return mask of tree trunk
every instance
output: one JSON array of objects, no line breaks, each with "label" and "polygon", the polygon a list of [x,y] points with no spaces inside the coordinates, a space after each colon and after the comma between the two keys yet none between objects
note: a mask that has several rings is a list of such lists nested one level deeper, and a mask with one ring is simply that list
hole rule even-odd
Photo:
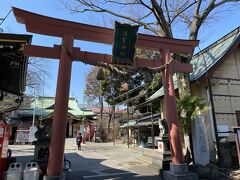
[{"label": "tree trunk", "polygon": [[112,116],[112,112],[111,114],[110,112],[109,117],[107,129],[107,132],[110,133],[110,125]]},{"label": "tree trunk", "polygon": [[194,19],[194,20],[191,24],[190,29],[189,40],[197,40],[197,34],[198,36],[199,29],[201,25],[199,19]]},{"label": "tree trunk", "polygon": [[181,99],[185,96],[187,95],[191,95],[190,86],[189,79],[189,75],[184,73],[177,73],[177,80],[178,84],[179,98]]},{"label": "tree trunk", "polygon": [[[187,73],[176,73],[178,86],[179,95],[180,101],[184,96],[189,95],[191,94],[190,87],[189,74]],[[174,57],[177,61],[181,63],[185,63],[189,64],[192,56],[185,57],[175,54]]]},{"label": "tree trunk", "polygon": [[100,125],[102,126],[103,112],[103,96],[100,95],[99,97],[100,107]]},{"label": "tree trunk", "polygon": [[114,109],[112,117],[113,127],[113,139],[114,145],[115,147],[116,134],[115,121],[115,106],[114,104]]},{"label": "tree trunk", "polygon": [[[177,74],[178,89],[179,93],[179,97],[181,100],[184,96],[192,94],[191,93],[190,87],[190,83],[189,74],[187,73],[177,73],[176,76]],[[189,40],[196,40],[197,38],[199,28],[201,24],[200,23],[198,19],[194,19],[194,20],[191,25],[190,29]],[[190,54],[186,56],[188,57],[184,57],[180,55],[175,54],[175,58],[178,62],[190,64],[193,54]]]},{"label": "tree trunk", "polygon": [[[191,95],[190,78],[188,73],[176,73],[178,86],[179,98],[180,100],[184,98],[187,95]],[[189,39],[192,40],[196,40],[199,28],[198,26],[198,22],[197,21],[192,23],[190,30],[191,29],[189,36]],[[188,57],[184,57],[180,55],[175,54],[174,57],[178,62],[190,64],[193,54],[190,54],[186,56]],[[189,142],[185,142],[185,148],[188,149],[186,148],[190,149],[190,153],[191,153],[193,161],[194,163],[194,156],[192,138],[192,133],[188,133],[189,138]],[[191,128],[189,131],[191,132]],[[183,114],[185,114],[184,112]]]},{"label": "tree trunk", "polygon": [[110,126],[112,118],[114,112],[115,106],[113,105],[111,105],[111,109],[109,115],[108,127],[107,132],[110,133]]},{"label": "tree trunk", "polygon": [[193,164],[194,162],[195,164],[194,158],[194,154],[193,143],[192,136],[192,132],[190,132],[188,133],[189,139],[190,149],[192,157]]},{"label": "tree trunk", "polygon": [[[178,86],[179,98],[180,100],[184,98],[185,96],[190,95],[191,95],[191,91],[189,75],[188,73],[176,73]],[[185,145],[184,149],[189,149],[192,156],[192,161],[194,162],[193,148],[192,141],[192,136],[188,134],[189,138],[185,139],[185,143],[183,144]],[[175,58],[178,62],[185,63],[189,64],[190,62],[191,56],[185,57],[179,55],[175,55]],[[184,118],[187,118],[187,113],[188,112],[184,113],[186,117]],[[189,129],[189,133],[190,132],[193,130]]]}]

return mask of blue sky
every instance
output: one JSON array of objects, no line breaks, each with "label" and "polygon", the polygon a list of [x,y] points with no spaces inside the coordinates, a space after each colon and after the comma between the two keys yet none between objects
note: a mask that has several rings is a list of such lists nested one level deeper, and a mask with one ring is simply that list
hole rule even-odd
[{"label": "blue sky", "polygon": [[[99,25],[103,24],[100,15],[95,16],[90,14],[72,14],[61,5],[60,0],[4,0],[0,0],[0,18],[5,17],[11,8],[13,6],[44,15],[78,22]],[[240,25],[240,11],[235,11],[222,16],[221,16],[218,21],[207,25],[200,29],[200,47],[203,48],[212,43],[221,37],[226,34]],[[74,96],[77,97],[80,103],[82,102],[86,76],[91,68],[91,66],[83,64],[84,63],[74,62],[72,69],[72,76],[71,81],[70,96]],[[44,94],[50,96],[55,96],[56,81],[57,77],[58,61],[56,60],[46,60],[51,77],[46,79],[48,85],[49,86],[45,87]],[[12,12],[6,20],[0,27],[7,33],[14,33],[31,34],[26,31],[24,25],[17,23]],[[111,53],[111,45],[106,45],[88,42],[79,41],[75,41],[75,47],[80,47],[84,51],[88,51],[102,53]],[[55,44],[61,44],[61,39],[57,38],[34,34],[32,44],[47,46],[52,46]]]}]

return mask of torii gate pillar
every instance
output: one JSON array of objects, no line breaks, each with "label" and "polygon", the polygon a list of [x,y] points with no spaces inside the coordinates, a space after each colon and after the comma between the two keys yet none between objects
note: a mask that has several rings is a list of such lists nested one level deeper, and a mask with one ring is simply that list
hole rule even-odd
[{"label": "torii gate pillar", "polygon": [[56,179],[61,179],[62,173],[62,167],[64,156],[63,157],[65,142],[67,117],[68,107],[68,103],[70,84],[71,76],[72,60],[71,55],[73,47],[73,36],[69,35],[63,35],[62,40],[62,44],[61,48],[58,75],[57,83],[56,94],[54,109],[54,113],[52,125],[51,142],[50,141],[49,157],[48,162],[47,175],[45,179],[49,176],[51,180],[54,176],[59,175],[60,177]]},{"label": "torii gate pillar", "polygon": [[178,72],[190,72],[192,71],[192,67],[188,68],[190,67],[186,64],[176,63],[171,62],[170,59],[170,54],[169,50],[165,49],[161,49],[161,54],[163,62],[166,66],[162,71],[162,75],[164,91],[164,99],[166,110],[166,117],[168,125],[169,132],[170,138],[171,153],[172,157],[172,163],[170,163],[170,171],[164,171],[163,174],[163,179],[168,180],[177,180],[175,179],[182,180],[190,179],[193,180],[198,180],[198,176],[194,173],[188,172],[188,167],[186,163],[184,163],[184,161],[181,142],[180,138],[178,118],[177,112],[176,101],[174,86],[172,75],[173,75],[173,71]]},{"label": "torii gate pillar", "polygon": [[164,49],[161,52],[163,63],[163,64],[167,64],[166,68],[162,70],[162,78],[164,90],[164,101],[166,109],[166,117],[168,125],[169,130],[170,140],[172,159],[172,163],[177,164],[182,164],[184,160],[183,157],[182,147],[180,138],[179,127],[177,111],[176,104],[176,100],[174,86],[172,75],[172,66],[170,62],[170,54],[168,50]]}]

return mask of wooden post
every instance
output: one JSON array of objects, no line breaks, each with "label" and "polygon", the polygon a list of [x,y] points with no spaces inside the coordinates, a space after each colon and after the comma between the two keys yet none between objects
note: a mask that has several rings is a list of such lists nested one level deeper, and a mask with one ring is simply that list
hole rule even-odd
[{"label": "wooden post", "polygon": [[155,149],[155,138],[154,133],[155,135],[154,130],[154,126],[153,122],[154,124],[153,119],[153,106],[151,102],[150,106],[151,110],[151,130],[152,144],[152,149]]},{"label": "wooden post", "polygon": [[232,127],[234,131],[235,135],[236,144],[238,156],[239,168],[240,166],[240,126],[236,127]]},{"label": "wooden post", "polygon": [[115,145],[116,135],[115,122],[115,104],[112,106],[114,106],[113,109],[114,107],[113,112],[113,116],[112,114],[113,118],[112,120],[113,126],[113,137],[114,147]]},{"label": "wooden post", "polygon": [[69,35],[63,35],[62,40],[61,54],[60,58],[58,76],[56,94],[54,109],[54,113],[52,125],[50,148],[47,170],[47,176],[62,176],[63,159],[66,133],[67,117],[68,108],[69,94],[71,74],[72,60],[71,56],[73,45],[73,37]]},{"label": "wooden post", "polygon": [[129,98],[128,91],[126,96],[127,100],[127,143],[129,149],[129,100],[128,102]]},{"label": "wooden post", "polygon": [[164,49],[165,50],[161,50],[161,54],[164,64],[168,64],[166,68],[162,70],[162,75],[164,91],[164,99],[166,110],[166,117],[168,124],[170,138],[170,142],[172,155],[172,163],[177,164],[182,164],[184,161],[180,137],[179,128],[178,118],[176,105],[176,101],[174,87],[172,76],[172,68],[170,62],[170,54],[168,50]]},{"label": "wooden post", "polygon": [[139,147],[141,143],[140,140],[140,129],[138,124],[138,145]]}]

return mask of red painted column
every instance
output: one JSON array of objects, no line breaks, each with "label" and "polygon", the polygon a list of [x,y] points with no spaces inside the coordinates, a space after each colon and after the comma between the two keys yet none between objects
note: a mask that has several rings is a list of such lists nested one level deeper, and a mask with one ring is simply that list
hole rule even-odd
[{"label": "red painted column", "polygon": [[[164,99],[166,111],[166,117],[168,124],[170,139],[171,150],[172,156],[172,163],[176,164],[180,164],[184,162],[184,161],[181,142],[180,138],[179,127],[177,111],[175,94],[173,81],[172,74],[172,70],[171,65],[167,65],[166,70],[165,68],[162,72],[162,78],[164,90]],[[161,50],[161,54],[163,61],[164,65],[170,62],[170,55],[169,51],[165,49],[166,50]]]},{"label": "red painted column", "polygon": [[47,176],[61,176],[62,172],[64,153],[65,140],[67,123],[67,116],[68,108],[69,94],[71,75],[72,61],[70,53],[72,52],[73,46],[73,40],[74,42],[73,36],[69,35],[64,35],[62,38],[62,43],[61,54],[59,64],[58,76],[57,83],[56,96],[54,108],[54,113],[52,125],[50,148],[48,163],[47,172]]}]

